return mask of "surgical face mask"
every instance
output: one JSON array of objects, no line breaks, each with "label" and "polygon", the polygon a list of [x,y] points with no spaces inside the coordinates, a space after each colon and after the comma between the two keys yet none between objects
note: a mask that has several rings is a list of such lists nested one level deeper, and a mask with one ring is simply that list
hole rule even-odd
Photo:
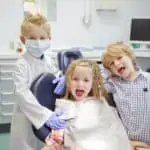
[{"label": "surgical face mask", "polygon": [[50,40],[48,39],[42,40],[38,40],[26,39],[25,44],[25,46],[28,52],[33,56],[37,58],[41,57],[48,48],[50,48]]}]

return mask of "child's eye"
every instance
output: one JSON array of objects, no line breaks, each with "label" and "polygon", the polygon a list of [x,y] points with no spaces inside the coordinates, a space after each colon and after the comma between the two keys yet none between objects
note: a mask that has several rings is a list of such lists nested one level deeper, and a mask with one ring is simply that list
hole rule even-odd
[{"label": "child's eye", "polygon": [[85,83],[86,82],[90,81],[88,79],[84,79]]},{"label": "child's eye", "polygon": [[75,77],[71,80],[77,81],[79,79]]},{"label": "child's eye", "polygon": [[120,60],[122,57],[122,56],[120,56],[116,58],[118,59],[116,60]]},{"label": "child's eye", "polygon": [[40,40],[45,40],[45,37],[40,37]]},{"label": "child's eye", "polygon": [[30,37],[27,39],[36,40],[36,38],[34,37]]}]

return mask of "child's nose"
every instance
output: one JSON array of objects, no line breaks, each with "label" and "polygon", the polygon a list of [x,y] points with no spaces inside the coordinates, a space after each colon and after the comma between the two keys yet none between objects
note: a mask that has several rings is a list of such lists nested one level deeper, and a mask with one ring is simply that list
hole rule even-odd
[{"label": "child's nose", "polygon": [[82,86],[83,85],[83,81],[79,80],[78,83],[79,86]]}]

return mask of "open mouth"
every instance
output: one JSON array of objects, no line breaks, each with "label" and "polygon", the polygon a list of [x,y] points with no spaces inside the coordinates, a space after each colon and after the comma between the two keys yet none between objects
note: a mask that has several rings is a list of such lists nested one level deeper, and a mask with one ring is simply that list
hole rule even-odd
[{"label": "open mouth", "polygon": [[79,97],[80,97],[84,94],[84,90],[77,89],[76,91],[76,95]]},{"label": "open mouth", "polygon": [[119,73],[122,74],[126,68],[127,67],[120,67],[118,70]]}]

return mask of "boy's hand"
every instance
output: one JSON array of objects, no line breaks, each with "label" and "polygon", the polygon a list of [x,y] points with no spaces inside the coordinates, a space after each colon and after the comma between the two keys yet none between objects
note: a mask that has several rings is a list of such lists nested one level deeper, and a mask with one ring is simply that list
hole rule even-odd
[{"label": "boy's hand", "polygon": [[59,118],[60,116],[64,114],[64,112],[62,111],[56,110],[58,111],[53,112],[53,113],[46,122],[45,124],[50,128],[53,129],[61,129],[65,128],[66,124],[67,123],[63,120]]},{"label": "boy's hand", "polygon": [[63,76],[59,77],[58,77],[52,81],[53,84],[57,84],[55,90],[54,88],[54,93],[58,95],[64,95],[65,91],[65,77]]},{"label": "boy's hand", "polygon": [[132,149],[133,150],[138,150],[138,148],[150,148],[150,145],[147,144],[143,142],[137,141],[130,141]]}]

